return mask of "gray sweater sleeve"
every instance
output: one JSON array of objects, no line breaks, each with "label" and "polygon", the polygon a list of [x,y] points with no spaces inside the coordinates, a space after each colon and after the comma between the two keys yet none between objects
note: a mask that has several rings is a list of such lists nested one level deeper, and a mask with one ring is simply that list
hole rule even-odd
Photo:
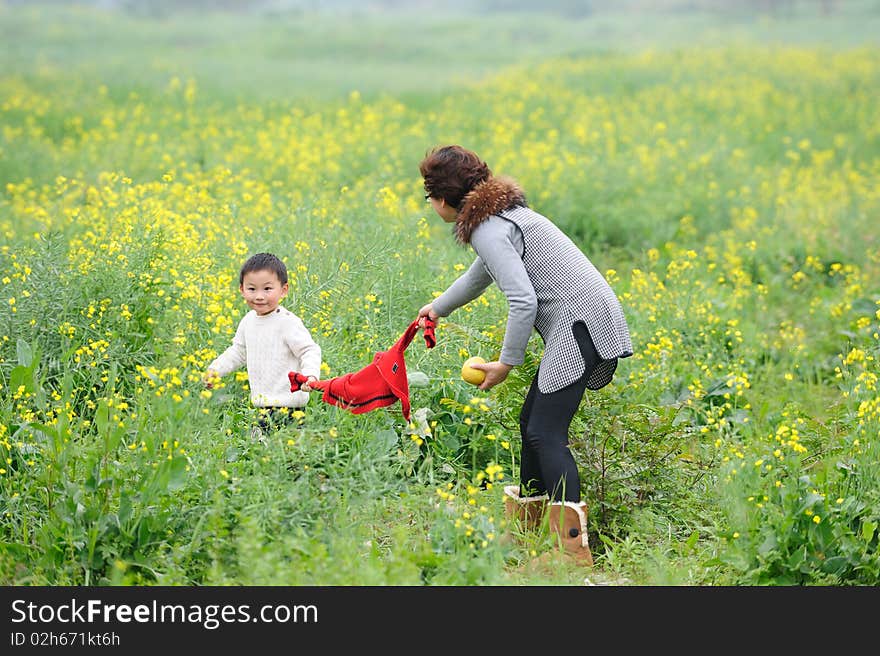
[{"label": "gray sweater sleeve", "polygon": [[480,256],[490,274],[508,300],[508,317],[505,335],[499,360],[510,365],[518,365],[523,363],[525,350],[533,329],[537,310],[537,297],[522,260],[523,246],[522,238],[518,228],[514,224],[499,217],[492,216],[476,228],[471,235],[471,243],[474,249]]},{"label": "gray sweater sleeve", "polygon": [[533,330],[537,307],[537,300],[535,292],[522,261],[523,245],[521,234],[514,224],[499,217],[492,216],[477,227],[471,235],[471,244],[478,256],[471,268],[433,302],[434,311],[443,316],[480,295],[493,279],[508,300],[508,320],[502,349],[499,360],[510,365],[522,365],[527,344]]},{"label": "gray sweater sleeve", "polygon": [[447,316],[456,309],[468,303],[482,294],[488,286],[493,281],[481,260],[478,256],[468,270],[449,286],[446,291],[432,302],[432,306],[435,313],[443,317]]}]

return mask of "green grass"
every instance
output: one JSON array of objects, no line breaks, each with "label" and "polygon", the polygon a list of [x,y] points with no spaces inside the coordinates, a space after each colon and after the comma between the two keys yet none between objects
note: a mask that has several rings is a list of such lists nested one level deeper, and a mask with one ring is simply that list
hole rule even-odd
[{"label": "green grass", "polygon": [[431,437],[403,423],[398,407],[357,417],[312,400],[308,425],[253,442],[245,385],[232,379],[209,399],[201,397],[200,369],[231,337],[218,322],[242,315],[233,280],[243,253],[266,249],[285,254],[297,284],[287,302],[315,332],[334,375],[359,368],[400,333],[418,307],[471,260],[420,201],[416,164],[430,144],[453,140],[472,145],[498,170],[521,179],[533,204],[563,225],[603,271],[614,268],[637,348],[613,387],[588,396],[572,427],[572,448],[581,469],[597,562],[593,582],[702,585],[839,583],[877,585],[879,512],[874,369],[880,284],[877,228],[880,121],[871,91],[878,84],[878,3],[863,1],[826,20],[802,4],[793,20],[725,13],[567,16],[549,13],[231,13],[138,15],[60,6],[0,6],[2,133],[0,137],[0,333],[0,580],[10,584],[581,585],[585,572],[552,557],[546,533],[502,540],[500,485],[480,489],[493,462],[515,478],[518,410],[540,351],[535,337],[526,364],[480,403],[457,377],[463,352],[491,356],[498,348],[506,309],[498,291],[444,323],[435,353],[415,342],[406,359],[432,382],[413,392],[414,409],[430,411]]}]

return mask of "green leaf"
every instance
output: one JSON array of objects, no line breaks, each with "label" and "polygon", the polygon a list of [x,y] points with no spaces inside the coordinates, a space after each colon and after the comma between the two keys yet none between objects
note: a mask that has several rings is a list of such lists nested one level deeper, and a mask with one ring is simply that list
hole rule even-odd
[{"label": "green leaf", "polygon": [[32,545],[4,541],[0,541],[0,552],[14,553],[15,554],[23,557],[27,555],[32,551],[33,547]]},{"label": "green leaf", "polygon": [[115,390],[118,367],[117,361],[111,361],[108,373],[108,379],[106,383],[106,389],[111,390]]},{"label": "green leaf", "polygon": [[33,362],[33,351],[30,345],[23,339],[19,338],[16,343],[17,362],[24,367],[30,369]]},{"label": "green leaf", "polygon": [[430,381],[428,376],[424,373],[420,371],[412,371],[407,374],[408,383],[411,388],[424,388],[429,386]]},{"label": "green leaf", "polygon": [[177,489],[183,486],[185,482],[187,473],[186,468],[188,462],[185,457],[174,457],[169,464],[169,476],[167,488],[169,491]]},{"label": "green leaf", "polygon": [[821,567],[822,571],[833,574],[843,574],[847,568],[848,563],[848,559],[842,556],[835,556],[825,560]]},{"label": "green leaf", "polygon": [[778,542],[775,534],[771,533],[765,539],[762,544],[758,546],[758,553],[762,556],[766,556],[778,548]]},{"label": "green leaf", "polygon": [[802,547],[792,553],[788,560],[788,567],[793,570],[798,570],[803,564],[806,560],[806,547]]},{"label": "green leaf", "polygon": [[461,443],[455,434],[449,433],[444,433],[440,441],[446,449],[453,452],[457,451],[461,447]]},{"label": "green leaf", "polygon": [[797,511],[797,515],[803,514],[806,510],[811,508],[815,505],[823,501],[824,499],[823,495],[813,494],[808,494],[802,503]]},{"label": "green leaf", "polygon": [[741,424],[748,423],[751,419],[752,415],[749,411],[741,409],[737,409],[730,413],[728,420],[734,423]]},{"label": "green leaf", "polygon": [[117,515],[120,524],[126,523],[130,518],[132,514],[132,504],[130,495],[123,493],[120,495],[119,508]]},{"label": "green leaf", "polygon": [[16,391],[23,386],[26,392],[33,392],[33,378],[31,370],[22,365],[14,367],[10,374],[10,379],[9,386],[11,390]]},{"label": "green leaf", "polygon": [[877,522],[865,521],[867,522],[863,522],[861,529],[861,534],[862,538],[866,543],[871,541],[878,526]]},{"label": "green leaf", "polygon": [[100,435],[104,435],[108,429],[109,421],[109,409],[105,401],[101,401],[98,405],[98,407],[95,413],[95,422],[98,434]]},{"label": "green leaf", "polygon": [[398,441],[398,435],[393,429],[386,429],[376,433],[373,444],[377,453],[390,453],[396,448]]},{"label": "green leaf", "polygon": [[46,442],[50,440],[54,440],[59,438],[57,430],[53,427],[37,423],[29,424],[30,428],[34,430],[36,438],[37,436],[41,441]]},{"label": "green leaf", "polygon": [[38,441],[51,449],[54,454],[61,455],[65,448],[62,436],[56,428],[42,424],[33,423],[29,425]]},{"label": "green leaf", "polygon": [[139,524],[137,529],[138,543],[141,546],[148,544],[151,540],[151,528],[149,518],[144,518]]},{"label": "green leaf", "polygon": [[111,420],[110,409],[105,400],[101,401],[95,414],[95,420],[98,433],[105,441],[105,452],[108,454],[116,450],[125,431],[124,427],[119,426]]},{"label": "green leaf", "polygon": [[720,378],[709,384],[704,394],[704,397],[722,396],[733,392],[733,388],[727,384],[728,378]]}]

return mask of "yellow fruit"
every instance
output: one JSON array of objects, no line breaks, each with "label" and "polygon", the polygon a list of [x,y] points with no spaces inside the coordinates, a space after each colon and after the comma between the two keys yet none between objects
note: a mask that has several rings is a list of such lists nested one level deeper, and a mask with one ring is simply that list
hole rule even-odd
[{"label": "yellow fruit", "polygon": [[483,364],[487,362],[483,357],[475,356],[467,359],[463,364],[461,372],[462,379],[467,382],[476,385],[481,384],[485,379],[486,375],[484,371],[475,369],[470,365],[477,363]]}]

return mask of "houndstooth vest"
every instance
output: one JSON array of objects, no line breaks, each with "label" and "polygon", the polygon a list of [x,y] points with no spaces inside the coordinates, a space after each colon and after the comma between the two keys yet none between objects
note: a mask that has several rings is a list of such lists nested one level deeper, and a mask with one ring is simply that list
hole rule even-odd
[{"label": "houndstooth vest", "polygon": [[522,233],[524,245],[523,262],[536,294],[538,307],[534,326],[546,345],[539,368],[538,387],[542,393],[554,392],[578,380],[584,374],[585,362],[572,331],[572,326],[579,321],[584,322],[602,361],[591,372],[588,382],[589,389],[599,389],[610,382],[617,365],[617,359],[631,356],[633,352],[629,331],[620,302],[608,283],[586,256],[559,228],[544,216],[525,206],[517,206],[496,214],[515,224]]}]

